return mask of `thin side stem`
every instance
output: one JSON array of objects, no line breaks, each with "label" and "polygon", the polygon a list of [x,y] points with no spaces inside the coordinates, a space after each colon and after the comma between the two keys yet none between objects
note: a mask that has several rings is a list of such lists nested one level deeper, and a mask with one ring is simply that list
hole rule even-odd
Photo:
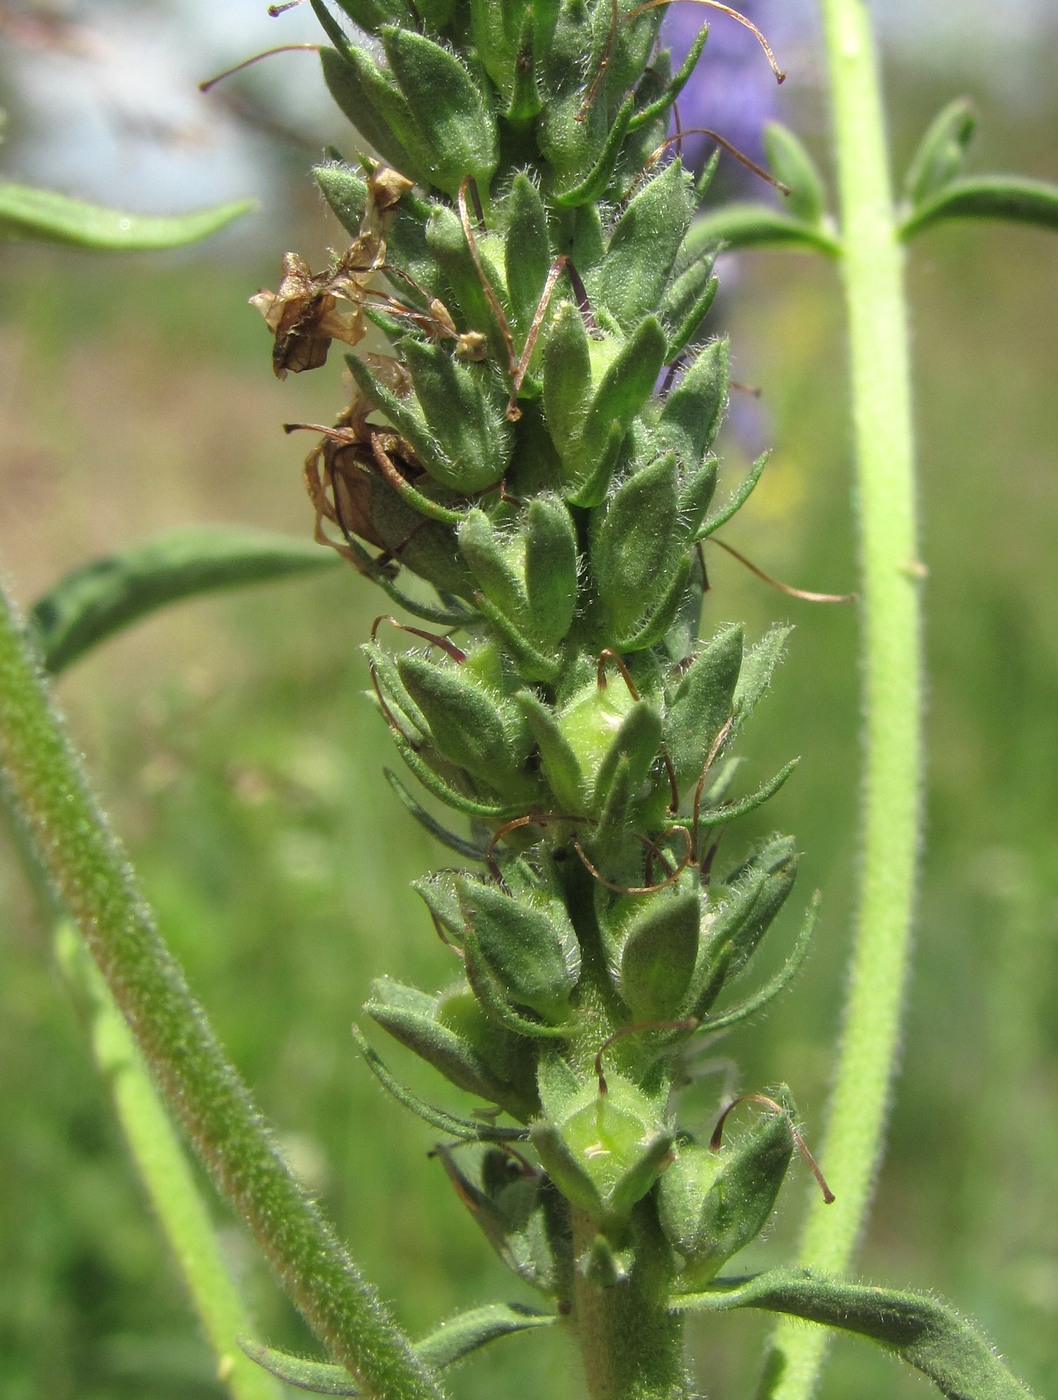
[{"label": "thin side stem", "polygon": [[[901,1016],[907,977],[919,834],[921,771],[921,567],[918,563],[908,329],[903,284],[903,261],[893,209],[877,58],[864,0],[822,0],[843,222],[842,275],[848,311],[863,625],[864,782],[861,817],[863,844],[855,937],[841,1047],[821,1159],[838,1200],[825,1210],[819,1197],[810,1206],[801,1247],[801,1261],[823,1271],[838,1274],[849,1268],[863,1231],[882,1154],[885,1123],[899,1052]],[[762,1391],[773,1400],[806,1400],[816,1390],[829,1333],[784,1322],[777,1329]]]},{"label": "thin side stem", "polygon": [[119,845],[95,803],[12,609],[0,592],[0,768],[6,795],[22,823],[58,898],[82,934],[171,1111],[180,1120],[220,1190],[254,1234],[297,1306],[335,1359],[359,1376],[369,1394],[381,1400],[440,1400],[441,1392],[277,1151],[266,1126],[188,988],[184,975],[165,945]]},{"label": "thin side stem", "polygon": [[155,1091],[136,1045],[102,978],[70,923],[62,922],[56,940],[59,961],[70,981],[85,997],[89,1007],[92,1046],[96,1061],[112,1097],[121,1126],[159,1224],[177,1261],[202,1328],[217,1358],[217,1376],[235,1400],[282,1400],[279,1384],[239,1348],[236,1339],[252,1336],[252,1324],[221,1255],[212,1222],[175,1131]]}]

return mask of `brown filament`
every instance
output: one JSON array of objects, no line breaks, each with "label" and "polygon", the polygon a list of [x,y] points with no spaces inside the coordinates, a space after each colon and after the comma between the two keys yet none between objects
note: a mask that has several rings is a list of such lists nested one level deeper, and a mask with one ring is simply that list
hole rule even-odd
[{"label": "brown filament", "polygon": [[[460,219],[472,258],[484,292],[500,330],[509,358],[509,366],[514,367],[517,363],[513,340],[506,317],[495,291],[484,270],[466,201],[467,190],[473,183],[472,176],[466,176],[459,186],[457,201]],[[475,201],[477,196],[475,186]]]},{"label": "brown filament", "polygon": [[696,855],[698,839],[701,803],[706,781],[712,765],[731,732],[735,719],[731,715],[719,731],[708,753],[702,772],[695,789],[692,810],[693,847]]},{"label": "brown filament", "polygon": [[372,625],[370,635],[372,641],[377,640],[377,632],[381,622],[389,623],[399,630],[416,636],[441,649],[454,661],[458,664],[466,661],[466,654],[446,637],[401,622],[391,615],[379,615]]},{"label": "brown filament", "polygon": [[794,1143],[808,1165],[820,1187],[825,1204],[831,1204],[837,1198],[830,1189],[818,1165],[797,1128],[790,1117],[789,1111],[773,1099],[761,1094],[748,1094],[735,1099],[723,1112],[715,1128],[709,1144],[709,1149],[716,1152],[720,1148],[724,1124],[729,1113],[740,1104],[747,1102],[753,1102],[761,1105],[770,1111],[787,1118]]},{"label": "brown filament", "polygon": [[[282,53],[300,51],[320,52],[320,45],[306,43],[281,45],[261,52],[233,66],[198,84],[199,92],[206,93],[222,81],[246,69],[261,60]],[[300,0],[294,1],[299,4]]]},{"label": "brown filament", "polygon": [[[785,81],[786,73],[779,68],[772,49],[762,32],[742,13],[716,0],[696,0],[707,6],[734,19],[752,32],[757,39],[779,84]],[[646,11],[671,3],[671,0],[648,0],[624,17],[630,21]]]},{"label": "brown filament", "polygon": [[499,827],[491,838],[485,850],[484,859],[491,873],[498,882],[502,883],[502,874],[494,858],[495,847],[512,831],[530,825],[546,826],[550,824],[566,822],[584,822],[586,818],[559,814],[531,813],[508,821]]},{"label": "brown filament", "polygon": [[711,541],[740,562],[753,574],[767,584],[786,595],[805,601],[821,603],[844,603],[858,601],[858,594],[852,593],[838,595],[798,589],[772,577],[755,565],[743,554],[714,535]]},{"label": "brown filament", "polygon": [[606,43],[591,85],[574,119],[579,123],[583,123],[594,101],[610,63],[619,18],[617,0],[611,0],[611,24]]},{"label": "brown filament", "polygon": [[[634,186],[671,145],[682,143],[684,136],[696,134],[707,136],[752,172],[786,196],[791,194],[791,188],[778,180],[729,141],[713,129],[701,127],[682,128],[663,142],[649,156],[633,185]],[[682,144],[678,147],[682,152]]]},{"label": "brown filament", "polygon": [[576,833],[572,838],[572,844],[585,867],[595,880],[606,888],[618,894],[634,896],[651,894],[674,884],[693,859],[693,850],[690,833],[683,826],[673,826],[665,835],[677,832],[682,833],[687,845],[687,852],[675,869],[665,880],[658,883],[636,887],[622,886],[608,880],[591,861],[584,850]]},{"label": "brown filament", "polygon": [[512,389],[506,415],[509,421],[517,421],[521,413],[517,406],[516,399],[527,371],[541,326],[559,277],[569,264],[569,256],[564,254],[556,258],[549,271],[540,300],[537,305],[521,355],[516,365],[512,366]]}]

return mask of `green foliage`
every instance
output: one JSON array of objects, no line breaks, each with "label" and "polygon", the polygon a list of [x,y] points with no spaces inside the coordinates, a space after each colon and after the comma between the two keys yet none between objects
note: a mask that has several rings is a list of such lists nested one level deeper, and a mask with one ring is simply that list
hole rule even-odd
[{"label": "green foliage", "polygon": [[210,235],[253,209],[253,204],[242,201],[191,214],[175,216],[145,216],[110,210],[53,192],[0,181],[0,240],[42,242],[106,251],[156,250],[179,247]]}]

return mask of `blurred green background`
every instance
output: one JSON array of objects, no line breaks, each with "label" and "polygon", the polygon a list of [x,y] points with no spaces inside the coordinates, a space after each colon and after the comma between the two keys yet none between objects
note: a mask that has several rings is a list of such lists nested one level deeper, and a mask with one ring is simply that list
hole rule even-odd
[{"label": "blurred green background", "polygon": [[[911,271],[928,613],[930,763],[916,962],[889,1152],[862,1261],[862,1277],[942,1293],[981,1323],[1041,1396],[1058,1393],[1058,777],[1058,243],[1037,232],[966,226],[929,234],[914,248]],[[435,988],[453,969],[408,881],[448,858],[401,810],[380,771],[392,759],[384,727],[362,695],[368,679],[358,646],[385,602],[352,572],[184,605],[141,625],[75,667],[58,687],[73,733],[189,977],[287,1150],[413,1334],[458,1308],[501,1296],[531,1301],[496,1261],[428,1154],[431,1132],[386,1098],[355,1056],[347,1027],[380,972]],[[225,520],[308,534],[312,518],[299,481],[302,444],[278,431],[285,419],[330,420],[343,401],[337,366],[280,385],[271,376],[267,334],[245,297],[276,280],[280,253],[295,247],[315,264],[341,236],[304,180],[305,159],[290,142],[273,146],[264,208],[251,229],[191,254],[110,259],[5,247],[0,264],[0,556],[24,607],[68,567],[172,525]],[[211,1364],[131,1168],[29,887],[6,840],[0,854],[0,1393],[8,1400],[218,1400]],[[858,727],[855,613],[783,598],[714,550],[703,630],[739,618],[757,635],[776,617],[797,623],[790,655],[744,746],[753,778],[800,753],[800,770],[761,821],[794,832],[805,852],[802,893],[823,889],[823,914],[808,970],[765,1021],[730,1034],[716,1050],[747,1090],[786,1080],[795,1091],[810,1141],[819,1142],[841,1004],[855,863]],[[761,489],[724,536],[771,573],[811,590],[854,587],[841,311],[832,270],[813,261],[760,254],[729,270],[717,321],[732,331],[736,377],[763,397],[736,396],[726,447],[727,483],[735,481],[762,437],[777,447]],[[958,82],[903,44],[889,73],[898,160],[939,103],[975,84],[985,121],[975,164],[1058,178],[1058,84],[1005,94],[971,65]],[[572,1400],[583,1388],[563,1340],[533,1335],[481,1354],[453,1377],[453,1393],[471,1400],[510,1394]],[[748,1396],[765,1321],[747,1314],[691,1325],[701,1387],[712,1398]],[[910,1400],[929,1388],[862,1343],[838,1341],[823,1394],[833,1400]],[[217,1208],[226,1248],[256,1310],[258,1336],[275,1344],[313,1349],[238,1228]],[[739,1262],[762,1266],[788,1259],[808,1174],[802,1171],[769,1238]],[[412,1084],[456,1106],[457,1097],[399,1050],[379,1047]],[[806,83],[789,118],[822,146],[821,97]],[[691,1125],[710,1123],[724,1067],[686,1105]]]}]

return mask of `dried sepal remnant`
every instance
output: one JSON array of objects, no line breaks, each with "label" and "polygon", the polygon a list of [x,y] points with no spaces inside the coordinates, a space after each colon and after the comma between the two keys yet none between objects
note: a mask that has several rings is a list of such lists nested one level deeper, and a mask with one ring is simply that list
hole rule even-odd
[{"label": "dried sepal remnant", "polygon": [[[353,536],[384,551],[381,568],[392,563],[392,543],[386,544],[375,518],[376,503],[375,480],[380,477],[399,490],[395,481],[389,480],[396,473],[401,482],[414,484],[425,476],[410,444],[397,433],[368,422],[371,406],[358,392],[332,428],[322,429],[323,435],[304,463],[304,481],[316,515],[315,539],[335,549],[361,572],[365,572],[351,544]],[[403,396],[408,391],[409,379],[406,369],[390,356],[364,355],[378,376],[396,395]],[[337,526],[340,539],[327,532],[326,523]]]},{"label": "dried sepal remnant", "polygon": [[[370,281],[384,261],[386,245],[377,235],[366,234],[355,240],[332,268],[315,275],[306,263],[296,252],[285,253],[282,264],[282,277],[277,291],[262,290],[249,300],[261,312],[275,337],[272,360],[276,376],[284,379],[288,371],[296,373],[321,367],[326,361],[331,342],[336,339],[354,347],[362,340],[366,330],[363,303]],[[351,309],[339,310],[339,300],[346,302]]]}]

